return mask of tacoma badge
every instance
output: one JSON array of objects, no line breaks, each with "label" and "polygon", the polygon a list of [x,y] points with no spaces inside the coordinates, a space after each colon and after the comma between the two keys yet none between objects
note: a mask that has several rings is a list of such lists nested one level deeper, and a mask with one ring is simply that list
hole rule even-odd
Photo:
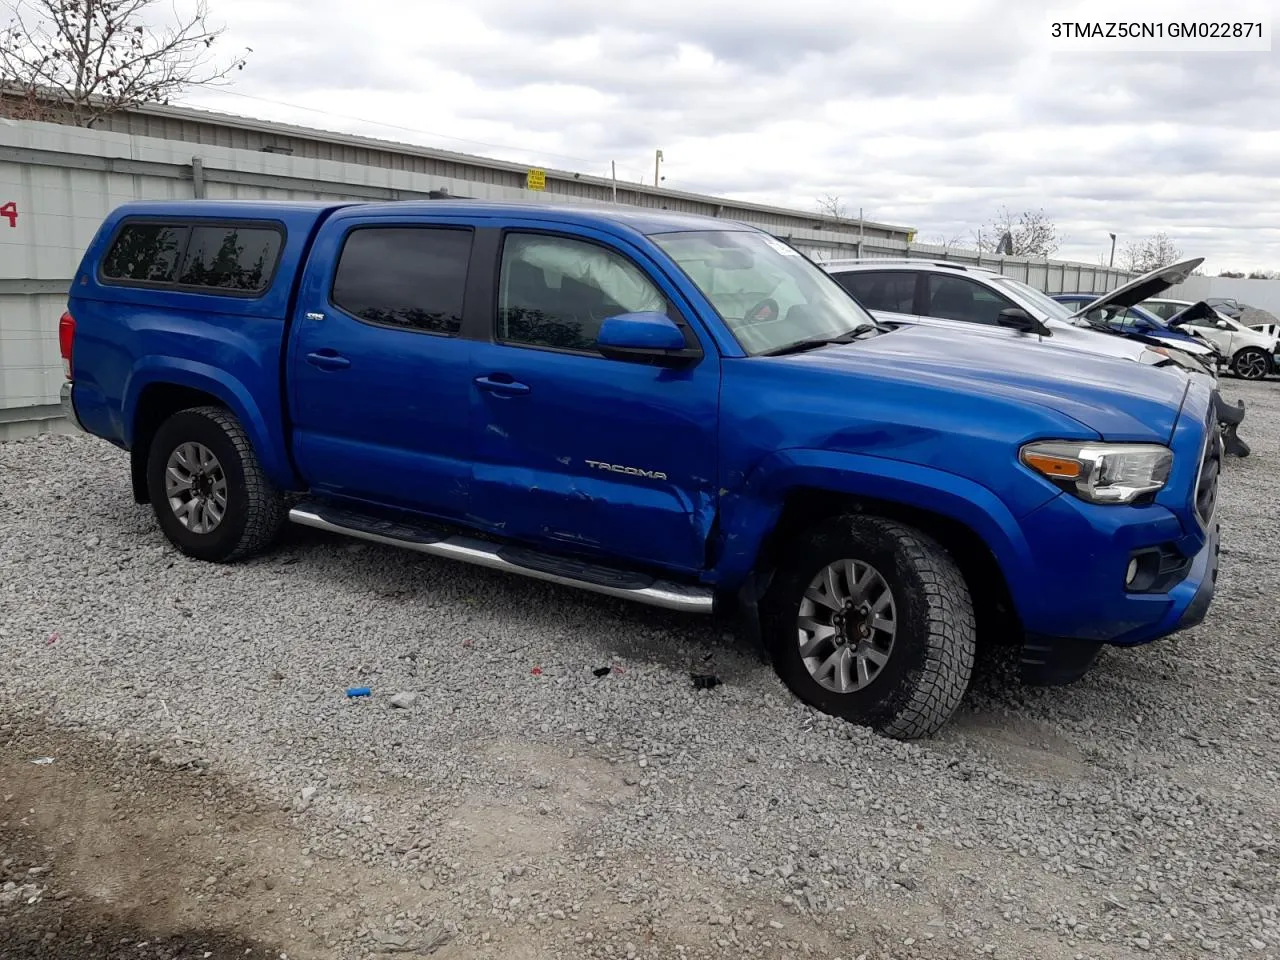
[{"label": "tacoma badge", "polygon": [[646,470],[634,467],[611,464],[599,461],[586,460],[587,465],[597,469],[656,480],[668,480],[667,475],[663,472]]}]

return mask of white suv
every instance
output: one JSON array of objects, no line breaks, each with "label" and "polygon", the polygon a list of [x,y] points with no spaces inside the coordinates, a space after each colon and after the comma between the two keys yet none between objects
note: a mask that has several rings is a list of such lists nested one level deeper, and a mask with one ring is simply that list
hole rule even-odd
[{"label": "white suv", "polygon": [[1139,335],[1120,335],[1101,324],[1085,320],[1085,315],[1105,306],[1129,307],[1186,279],[1204,258],[1197,258],[1152,271],[1074,310],[1023,282],[990,270],[946,261],[864,258],[826,261],[820,265],[879,321],[891,326],[912,325],[938,326],[985,336],[1010,339],[1036,336],[1060,347],[1161,366],[1207,382],[1213,391],[1227,453],[1247,457],[1250,447],[1236,435],[1245,413],[1242,400],[1230,407],[1217,390],[1217,370],[1209,347],[1188,342],[1186,350],[1169,346],[1169,342]]},{"label": "white suv", "polygon": [[945,261],[869,259],[827,261],[821,265],[867,309],[886,324],[938,326],[988,336],[1011,339],[1034,335],[1051,338],[1056,346],[1162,366],[1178,365],[1191,373],[1216,379],[1216,371],[1208,358],[1211,350],[1189,342],[1184,350],[1154,338],[1123,336],[1101,324],[1088,321],[1083,315],[1103,306],[1132,306],[1138,299],[1163,290],[1185,278],[1181,266],[1188,275],[1200,259],[1148,274],[1075,310],[1023,282],[990,270]]},{"label": "white suv", "polygon": [[1196,303],[1190,301],[1156,298],[1143,301],[1141,306],[1175,326],[1185,324],[1214,344],[1227,360],[1230,370],[1242,379],[1259,380],[1276,371],[1275,360],[1278,346],[1276,334],[1249,327],[1204,302]]}]

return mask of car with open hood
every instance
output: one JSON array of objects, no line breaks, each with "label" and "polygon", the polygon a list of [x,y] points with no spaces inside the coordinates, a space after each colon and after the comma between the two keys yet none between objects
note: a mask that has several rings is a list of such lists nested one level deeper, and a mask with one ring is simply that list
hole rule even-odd
[{"label": "car with open hood", "polygon": [[1105,305],[1093,308],[1093,303],[1106,295],[1097,293],[1061,293],[1053,295],[1053,299],[1073,309],[1087,308],[1084,319],[1112,333],[1142,342],[1165,343],[1199,358],[1214,370],[1220,368],[1224,361],[1216,346],[1190,327],[1172,327],[1166,321],[1136,305],[1128,306]]},{"label": "car with open hood", "polygon": [[891,326],[924,326],[1005,341],[1029,341],[1171,369],[1207,384],[1214,397],[1228,452],[1243,457],[1250,451],[1237,432],[1245,414],[1243,401],[1227,405],[1217,388],[1217,369],[1191,353],[1150,337],[1122,337],[1084,318],[1085,313],[1105,306],[1129,306],[1183,281],[1203,261],[1200,257],[1149,272],[1098,298],[1076,311],[1024,282],[989,269],[940,260],[862,258],[827,260],[820,265],[877,319]]},{"label": "car with open hood", "polygon": [[1206,301],[1191,301],[1161,298],[1149,298],[1141,302],[1142,307],[1163,318],[1173,327],[1195,330],[1214,344],[1227,360],[1228,367],[1235,375],[1248,380],[1260,380],[1277,371],[1275,356],[1280,350],[1276,335],[1254,329],[1227,315]]}]

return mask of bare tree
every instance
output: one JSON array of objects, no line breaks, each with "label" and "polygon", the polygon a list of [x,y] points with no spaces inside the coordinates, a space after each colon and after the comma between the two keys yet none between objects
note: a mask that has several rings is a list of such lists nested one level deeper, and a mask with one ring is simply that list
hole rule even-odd
[{"label": "bare tree", "polygon": [[983,252],[1016,256],[1049,257],[1059,248],[1056,226],[1043,211],[1024,211],[1015,215],[1006,207],[1002,207],[977,235],[978,248]]},{"label": "bare tree", "polygon": [[839,219],[847,219],[847,207],[841,197],[833,194],[829,194],[817,199],[816,205],[819,212],[827,216]]},{"label": "bare tree", "polygon": [[1245,278],[1246,274],[1242,271],[1222,270],[1218,275],[1219,277],[1226,278]]},{"label": "bare tree", "polygon": [[14,0],[12,20],[0,35],[0,76],[5,112],[18,118],[56,120],[87,127],[106,116],[143,103],[166,103],[186,88],[217,84],[246,65],[244,53],[220,64],[209,52],[224,31],[209,24],[206,0],[195,0],[181,13],[175,3],[170,21],[154,27],[159,0]]},{"label": "bare tree", "polygon": [[940,247],[947,249],[960,247],[965,243],[965,238],[963,234],[957,234],[949,237],[944,233],[935,233],[928,236],[923,242],[929,245]]},{"label": "bare tree", "polygon": [[1176,262],[1182,257],[1182,252],[1163,231],[1146,238],[1128,242],[1122,256],[1122,262],[1128,271],[1138,273],[1145,273]]},{"label": "bare tree", "polygon": [[1249,272],[1247,279],[1263,279],[1267,280],[1280,279],[1280,272],[1275,271],[1261,270],[1256,269]]}]

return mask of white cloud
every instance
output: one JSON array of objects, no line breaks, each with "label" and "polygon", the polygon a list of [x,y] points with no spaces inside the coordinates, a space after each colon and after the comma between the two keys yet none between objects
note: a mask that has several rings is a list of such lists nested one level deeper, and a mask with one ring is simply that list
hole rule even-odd
[{"label": "white cloud", "polygon": [[[1000,207],[1046,209],[1068,240],[1059,254],[1093,262],[1109,248],[1108,231],[1125,241],[1160,229],[1168,232],[1187,254],[1207,256],[1206,267],[1280,267],[1280,196],[1272,186],[1280,161],[1280,134],[1273,132],[1280,68],[1273,53],[1053,52],[1045,35],[1048,6],[1013,0],[853,4],[838,0],[747,4],[740,0],[557,0],[557,4],[474,0],[466,7],[430,0],[411,6],[395,0],[218,0],[214,13],[229,26],[226,47],[249,45],[255,52],[229,94],[205,89],[187,100],[194,105],[607,175],[612,160],[626,179],[652,179],[654,148],[662,148],[667,186],[813,209],[816,196],[834,192],[869,218],[915,226],[923,234],[970,234]],[[1203,4],[1161,0],[1161,19],[1206,19]],[[1217,4],[1215,18],[1236,8]]]}]

